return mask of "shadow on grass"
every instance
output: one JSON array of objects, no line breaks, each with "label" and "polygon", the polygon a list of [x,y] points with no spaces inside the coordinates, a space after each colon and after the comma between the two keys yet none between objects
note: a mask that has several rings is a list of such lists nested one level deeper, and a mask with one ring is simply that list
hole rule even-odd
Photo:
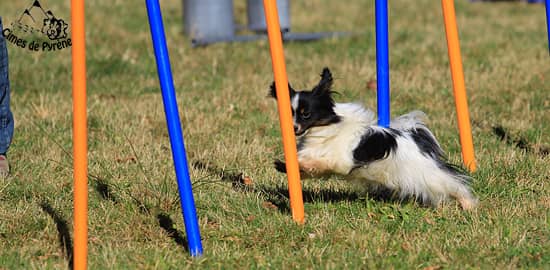
[{"label": "shadow on grass", "polygon": [[[278,210],[284,213],[291,213],[289,195],[287,186],[271,187],[266,186],[252,187],[243,183],[244,178],[242,173],[232,172],[222,169],[216,167],[199,160],[192,163],[195,168],[207,171],[219,177],[224,182],[231,183],[236,190],[247,192],[257,192],[267,195],[266,201],[277,207]],[[304,203],[312,203],[316,202],[331,203],[335,203],[344,201],[351,202],[364,199],[365,195],[358,191],[348,190],[344,190],[324,189],[320,190],[302,189],[302,195]],[[391,191],[382,188],[375,192],[369,192],[368,197],[379,201],[388,202],[392,202],[397,200]],[[277,170],[281,172],[277,167],[277,161],[275,164]],[[307,180],[311,182],[316,180]]]},{"label": "shadow on grass", "polygon": [[[354,202],[360,200],[364,200],[366,196],[380,202],[394,202],[398,201],[400,202],[407,201],[407,199],[403,200],[398,198],[388,189],[380,189],[375,192],[369,192],[368,195],[364,194],[359,191],[349,190],[340,190],[326,189],[318,190],[302,189],[302,195],[304,203],[314,203],[318,202],[325,203]],[[287,186],[283,186],[279,187],[262,187],[257,189],[268,196],[268,201],[277,206],[280,211],[286,213],[290,213],[289,198]]]},{"label": "shadow on grass", "polygon": [[184,235],[179,231],[175,228],[173,220],[172,220],[168,214],[162,213],[157,214],[157,219],[161,228],[167,233],[169,237],[173,239],[176,243],[177,244],[182,247],[188,252],[187,241]]},{"label": "shadow on grass", "polygon": [[[329,189],[319,190],[311,190],[306,189],[302,190],[303,203],[326,202],[335,203],[339,202],[346,201],[350,202],[358,200],[360,196],[357,192],[344,190],[333,190]],[[281,211],[286,212],[290,212],[289,205],[289,200],[288,189],[285,185],[284,187],[262,187],[258,190],[268,195],[269,201],[278,207]]]},{"label": "shadow on grass", "polygon": [[233,188],[237,190],[244,191],[253,191],[253,188],[250,186],[245,184],[245,178],[243,173],[237,172],[233,172],[216,167],[208,164],[202,161],[198,160],[199,161],[193,161],[192,164],[193,167],[200,170],[204,170],[209,172],[220,178],[224,182],[231,183]]},{"label": "shadow on grass", "polygon": [[538,148],[529,143],[527,139],[523,137],[519,136],[515,138],[510,134],[510,132],[500,125],[492,126],[492,130],[495,136],[496,136],[502,141],[508,144],[528,153],[532,153],[537,155],[541,158],[547,157],[550,153],[550,147],[546,146],[542,146]]},{"label": "shadow on grass", "polygon": [[52,218],[56,225],[58,233],[59,244],[65,256],[68,261],[68,265],[69,269],[73,269],[73,245],[67,221],[61,216],[59,212],[54,209],[48,202],[41,202],[40,205],[41,209]]},{"label": "shadow on grass", "polygon": [[114,202],[112,203],[116,203],[118,202],[113,192],[110,184],[105,179],[97,177],[93,177],[94,181],[93,180],[95,190],[97,191],[104,200],[108,200]]}]

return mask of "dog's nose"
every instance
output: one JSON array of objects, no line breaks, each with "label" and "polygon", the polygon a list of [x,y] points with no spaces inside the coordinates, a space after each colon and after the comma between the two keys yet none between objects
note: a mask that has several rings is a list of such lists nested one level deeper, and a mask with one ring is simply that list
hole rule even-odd
[{"label": "dog's nose", "polygon": [[294,133],[296,134],[297,133],[299,128],[298,127],[297,125],[294,125]]}]

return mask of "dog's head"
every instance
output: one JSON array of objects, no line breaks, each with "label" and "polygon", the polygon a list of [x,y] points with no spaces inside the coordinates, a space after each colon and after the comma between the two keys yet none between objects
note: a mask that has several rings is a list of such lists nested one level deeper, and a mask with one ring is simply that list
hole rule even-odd
[{"label": "dog's head", "polygon": [[[321,78],[318,84],[310,90],[296,91],[289,84],[289,88],[295,135],[300,136],[305,134],[310,128],[329,125],[338,122],[339,118],[334,111],[334,101],[332,97],[332,86],[333,80],[332,75],[329,69],[325,67],[321,74]],[[270,96],[277,99],[275,83],[272,83],[270,91]]]}]

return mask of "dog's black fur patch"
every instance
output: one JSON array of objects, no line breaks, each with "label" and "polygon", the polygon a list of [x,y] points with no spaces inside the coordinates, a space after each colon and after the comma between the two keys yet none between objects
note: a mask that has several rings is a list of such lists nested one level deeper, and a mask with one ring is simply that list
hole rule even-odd
[{"label": "dog's black fur patch", "polygon": [[430,133],[426,130],[422,128],[418,128],[408,131],[413,139],[423,155],[431,158],[437,162],[438,167],[454,175],[467,175],[467,173],[464,169],[459,166],[449,163],[443,151],[437,142]]},{"label": "dog's black fur patch", "polygon": [[468,175],[470,175],[468,173],[463,167],[450,163],[445,159],[439,159],[441,160],[437,160],[438,166],[449,173],[458,176],[463,176],[462,178],[463,182],[468,183],[470,183],[471,179]]},{"label": "dog's black fur patch", "polygon": [[286,173],[286,166],[285,162],[279,160],[275,160],[274,163],[274,167],[277,171],[282,173]]},{"label": "dog's black fur patch", "polygon": [[[276,99],[277,99],[276,89],[276,85],[275,82],[271,82],[273,83],[270,86],[270,90],[268,94],[268,96],[273,98]],[[294,94],[295,94],[295,91],[291,86],[289,82],[288,86],[290,97],[291,99]]]},{"label": "dog's black fur patch", "polygon": [[423,155],[437,159],[442,158],[444,155],[442,150],[431,134],[426,130],[421,128],[417,128],[409,131],[411,136],[420,150]]},{"label": "dog's black fur patch", "polygon": [[353,157],[357,163],[366,163],[387,158],[390,153],[395,151],[397,147],[397,142],[395,136],[401,135],[399,131],[391,129],[387,129],[381,130],[372,129],[362,137],[360,142],[357,147],[353,151]]}]

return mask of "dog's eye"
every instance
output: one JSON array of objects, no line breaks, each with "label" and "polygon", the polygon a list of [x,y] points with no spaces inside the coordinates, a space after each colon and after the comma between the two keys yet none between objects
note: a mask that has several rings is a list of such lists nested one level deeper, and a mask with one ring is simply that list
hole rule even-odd
[{"label": "dog's eye", "polygon": [[301,113],[301,117],[304,119],[307,119],[311,117],[311,113],[306,111],[305,111]]}]

